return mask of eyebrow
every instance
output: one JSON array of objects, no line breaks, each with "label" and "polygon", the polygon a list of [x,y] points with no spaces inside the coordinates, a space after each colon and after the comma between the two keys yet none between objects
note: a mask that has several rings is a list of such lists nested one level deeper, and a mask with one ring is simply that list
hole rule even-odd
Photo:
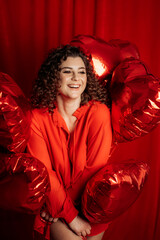
[{"label": "eyebrow", "polygon": [[[67,69],[65,68],[70,69],[74,69],[71,67],[63,67],[59,69],[63,70],[61,69]],[[80,67],[77,69],[87,69],[84,67]]]}]

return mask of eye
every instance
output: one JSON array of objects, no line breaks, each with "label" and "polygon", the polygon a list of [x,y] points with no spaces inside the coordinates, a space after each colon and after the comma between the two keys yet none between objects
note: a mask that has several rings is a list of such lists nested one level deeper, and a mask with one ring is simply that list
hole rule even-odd
[{"label": "eye", "polygon": [[64,70],[63,73],[70,74],[71,72],[71,70]]},{"label": "eye", "polygon": [[83,70],[84,71],[79,71],[80,74],[85,74],[87,73]]}]

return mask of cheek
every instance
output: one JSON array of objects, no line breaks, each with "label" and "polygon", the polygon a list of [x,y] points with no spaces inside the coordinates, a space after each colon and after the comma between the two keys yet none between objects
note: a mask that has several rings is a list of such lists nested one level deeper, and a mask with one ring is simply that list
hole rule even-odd
[{"label": "cheek", "polygon": [[61,86],[65,84],[65,78],[61,76],[59,80],[59,85]]},{"label": "cheek", "polygon": [[82,81],[83,81],[84,85],[88,84],[87,83],[87,77],[84,77]]},{"label": "cheek", "polygon": [[61,83],[66,84],[70,81],[70,77],[68,76],[64,76],[62,77],[61,77],[60,81],[61,79]]},{"label": "cheek", "polygon": [[87,85],[87,77],[85,80],[85,88]]}]

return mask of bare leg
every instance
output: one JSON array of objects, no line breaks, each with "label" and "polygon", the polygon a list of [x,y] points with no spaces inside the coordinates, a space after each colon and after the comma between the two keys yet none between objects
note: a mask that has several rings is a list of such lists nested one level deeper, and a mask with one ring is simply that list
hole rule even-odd
[{"label": "bare leg", "polygon": [[68,228],[64,223],[59,220],[55,223],[51,224],[51,240],[82,240],[82,238],[77,235]]},{"label": "bare leg", "polygon": [[103,232],[99,234],[94,236],[87,237],[87,240],[102,240],[102,238],[104,234],[104,232]]}]

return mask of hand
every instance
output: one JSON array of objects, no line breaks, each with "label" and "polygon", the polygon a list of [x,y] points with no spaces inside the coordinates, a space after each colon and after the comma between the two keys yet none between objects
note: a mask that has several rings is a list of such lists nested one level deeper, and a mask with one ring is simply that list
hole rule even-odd
[{"label": "hand", "polygon": [[42,213],[41,211],[41,216],[45,221],[54,222],[54,223],[58,221],[58,218],[54,218],[47,213],[43,211]]},{"label": "hand", "polygon": [[85,220],[78,216],[77,216],[72,220],[73,221],[68,224],[71,229],[79,236],[83,236],[84,237],[89,234],[90,234],[91,230],[91,227],[89,223]]}]

